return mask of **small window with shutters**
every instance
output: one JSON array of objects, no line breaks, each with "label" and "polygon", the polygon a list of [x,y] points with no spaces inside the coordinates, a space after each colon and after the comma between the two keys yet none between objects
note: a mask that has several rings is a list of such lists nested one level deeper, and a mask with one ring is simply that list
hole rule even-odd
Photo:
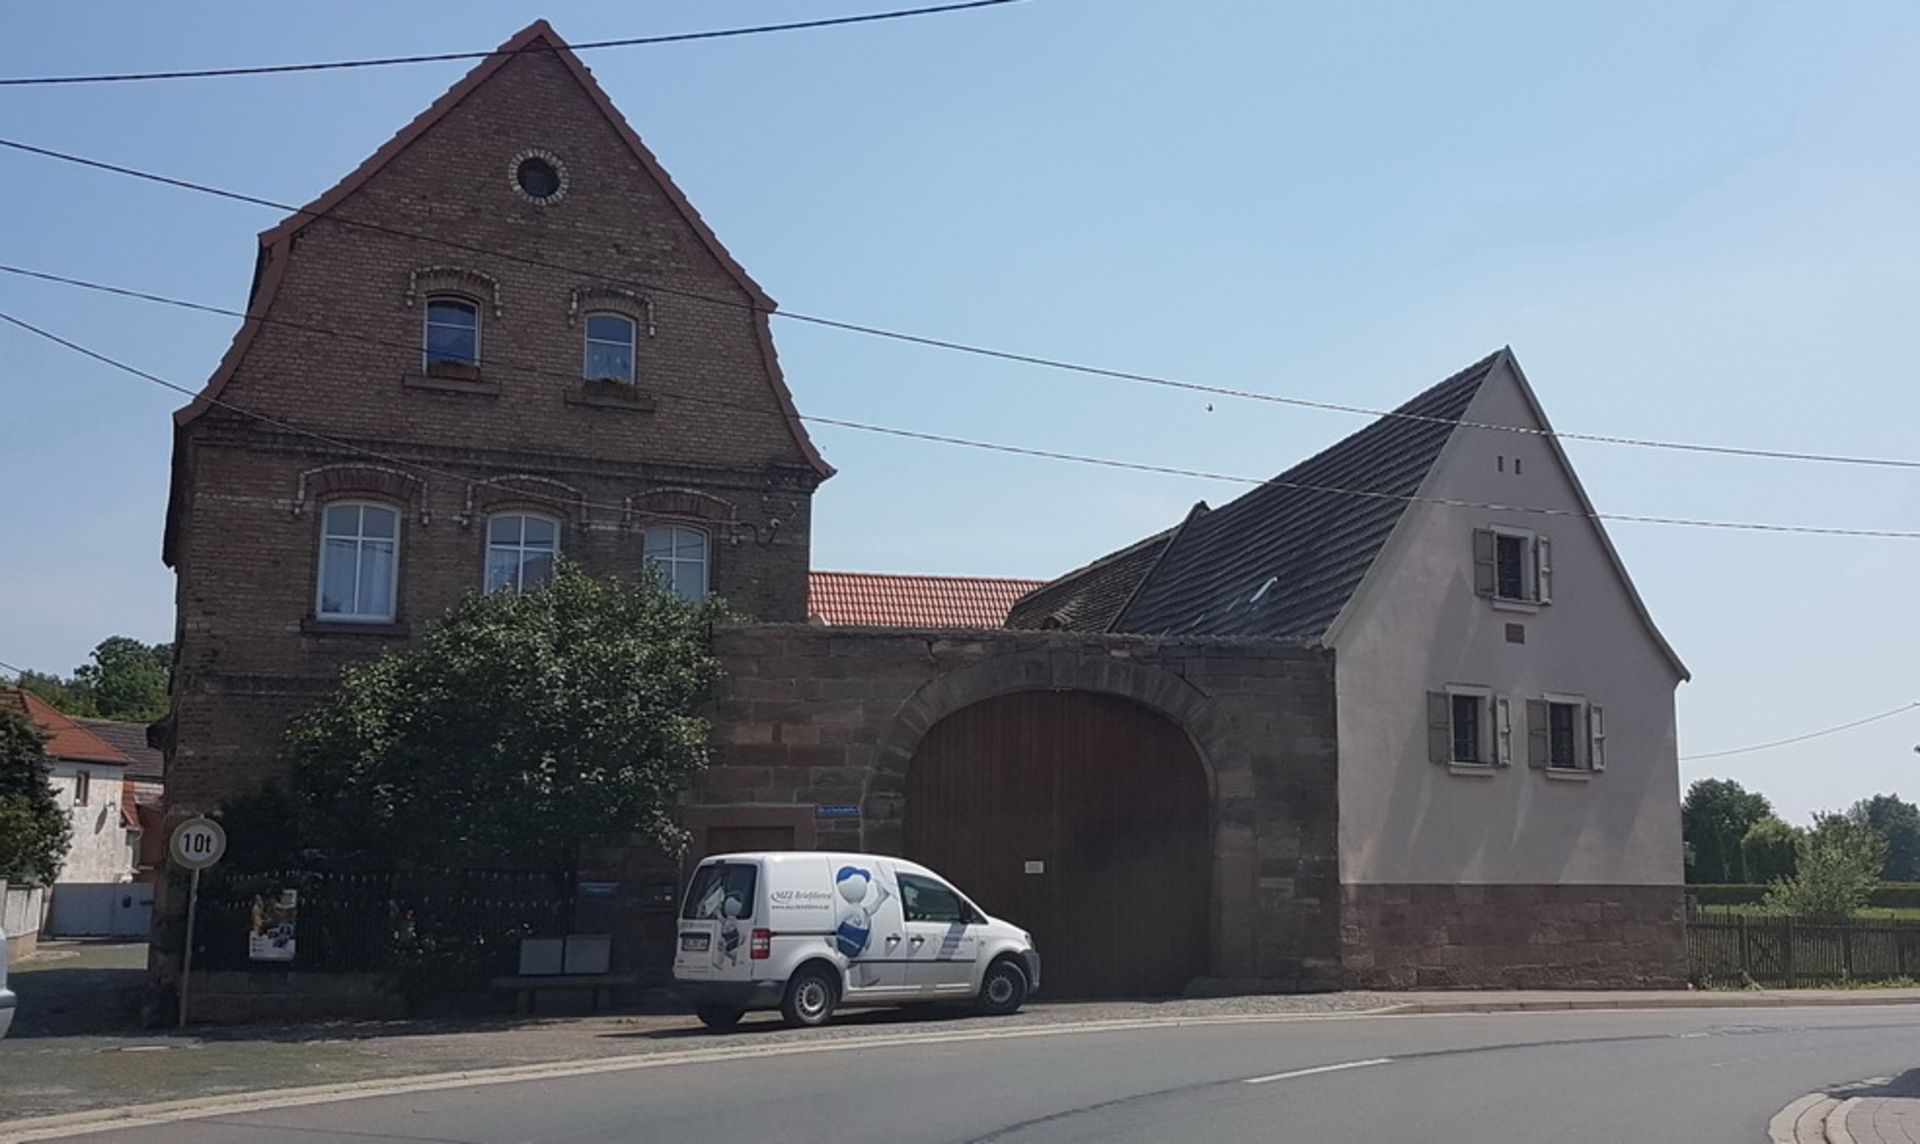
[{"label": "small window with shutters", "polygon": [[1501,604],[1537,605],[1551,602],[1553,577],[1550,539],[1529,531],[1500,527],[1490,527],[1473,531],[1474,586],[1477,594]]},{"label": "small window with shutters", "polygon": [[1510,717],[1506,701],[1495,697],[1488,688],[1469,685],[1450,685],[1444,691],[1428,692],[1428,740],[1430,761],[1452,767],[1490,767],[1509,764],[1511,759]]},{"label": "small window with shutters", "polygon": [[1590,775],[1606,768],[1605,712],[1603,707],[1576,696],[1548,695],[1527,703],[1528,761],[1530,766],[1553,775]]}]

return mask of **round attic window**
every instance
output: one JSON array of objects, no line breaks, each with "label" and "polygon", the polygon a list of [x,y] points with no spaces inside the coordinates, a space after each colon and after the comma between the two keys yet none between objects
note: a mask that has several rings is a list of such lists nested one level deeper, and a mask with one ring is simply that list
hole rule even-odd
[{"label": "round attic window", "polygon": [[550,205],[564,198],[569,183],[566,169],[556,156],[544,151],[532,150],[516,155],[510,166],[510,178],[513,189],[523,199],[540,205]]}]

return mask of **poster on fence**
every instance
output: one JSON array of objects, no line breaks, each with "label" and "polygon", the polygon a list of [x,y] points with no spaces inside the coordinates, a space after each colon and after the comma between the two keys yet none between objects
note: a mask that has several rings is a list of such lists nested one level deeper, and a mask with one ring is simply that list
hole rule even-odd
[{"label": "poster on fence", "polygon": [[249,940],[249,960],[293,962],[296,949],[295,938],[298,898],[297,890],[284,889],[276,896],[256,895],[253,902]]}]

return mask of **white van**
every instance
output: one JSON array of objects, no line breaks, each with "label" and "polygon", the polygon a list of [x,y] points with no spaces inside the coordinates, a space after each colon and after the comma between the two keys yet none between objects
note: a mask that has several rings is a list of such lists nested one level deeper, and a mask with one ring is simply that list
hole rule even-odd
[{"label": "white van", "polygon": [[824,1024],[839,1006],[968,1000],[986,1014],[1011,1014],[1040,986],[1040,960],[1027,931],[986,914],[931,870],[895,857],[831,852],[769,852],[719,855],[703,860],[692,875],[680,915],[674,970],[675,983],[694,1001],[701,1021],[715,1030],[730,1027],[748,1010],[780,1009],[791,1026]]}]

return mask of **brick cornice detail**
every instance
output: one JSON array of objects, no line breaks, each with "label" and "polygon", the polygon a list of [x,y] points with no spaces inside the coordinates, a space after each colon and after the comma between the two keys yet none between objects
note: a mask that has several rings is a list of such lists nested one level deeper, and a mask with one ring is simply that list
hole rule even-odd
[{"label": "brick cornice detail", "polygon": [[632,319],[647,337],[655,337],[656,329],[653,304],[649,298],[631,290],[611,286],[598,285],[574,288],[570,293],[568,311],[568,324],[574,326],[585,313],[602,312],[620,314]]},{"label": "brick cornice detail", "polygon": [[498,281],[486,273],[454,266],[436,265],[417,268],[410,272],[404,300],[407,307],[411,309],[419,298],[443,292],[461,294],[489,304],[495,317],[503,316],[503,308]]},{"label": "brick cornice detail", "polygon": [[421,524],[428,524],[430,515],[426,507],[426,482],[404,471],[384,466],[348,463],[322,466],[303,471],[297,479],[291,510],[293,517],[304,515],[309,505],[353,495],[377,497],[416,509]]},{"label": "brick cornice detail", "polygon": [[554,516],[579,528],[586,528],[589,522],[589,503],[585,494],[576,487],[555,479],[532,474],[511,474],[469,484],[459,522],[462,527],[471,527],[476,520],[497,508],[505,506],[522,506]]},{"label": "brick cornice detail", "polygon": [[656,518],[690,519],[718,523],[729,523],[737,519],[738,509],[734,503],[708,493],[686,488],[662,488],[628,496],[625,501],[626,515],[629,524],[637,519]]}]

